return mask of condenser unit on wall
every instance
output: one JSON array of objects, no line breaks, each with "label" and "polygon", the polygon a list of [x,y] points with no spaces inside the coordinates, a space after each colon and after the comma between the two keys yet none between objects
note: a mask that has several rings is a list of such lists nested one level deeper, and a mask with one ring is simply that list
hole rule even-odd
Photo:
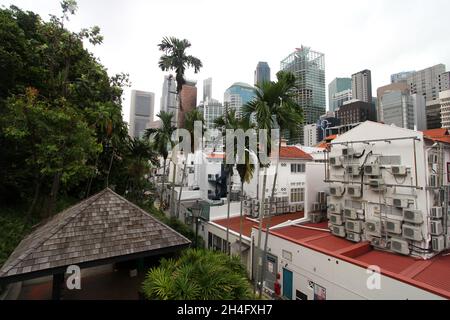
[{"label": "condenser unit on wall", "polygon": [[313,211],[320,211],[321,209],[321,204],[319,203],[313,203]]},{"label": "condenser unit on wall", "polygon": [[379,165],[371,164],[373,165],[366,165],[364,168],[364,174],[367,176],[379,176],[381,175],[381,171]]},{"label": "condenser unit on wall", "polygon": [[349,186],[348,185],[347,190],[348,195],[354,198],[360,198],[362,194],[361,191],[361,187],[359,186]]},{"label": "condenser unit on wall", "polygon": [[342,162],[340,157],[330,157],[330,165],[336,167],[342,167]]},{"label": "condenser unit on wall", "polygon": [[329,220],[333,225],[343,225],[343,220],[341,215],[331,214]]},{"label": "condenser unit on wall", "polygon": [[361,242],[361,235],[357,233],[350,233],[352,232],[346,234],[348,235],[346,236],[347,240],[354,242]]},{"label": "condenser unit on wall", "polygon": [[354,233],[361,233],[362,231],[362,226],[361,221],[349,220],[347,220],[345,224],[347,230]]},{"label": "condenser unit on wall", "polygon": [[421,211],[419,210],[404,209],[403,212],[403,217],[405,222],[408,222],[418,224],[422,224],[423,222],[423,215]]},{"label": "condenser unit on wall", "polygon": [[381,232],[381,225],[380,221],[366,221],[365,224],[365,229],[368,234],[377,235],[379,235]]},{"label": "condenser unit on wall", "polygon": [[310,221],[315,224],[322,222],[323,218],[321,214],[316,213],[312,213],[311,215],[310,213]]},{"label": "condenser unit on wall", "polygon": [[385,184],[383,179],[371,179],[369,182],[369,184],[370,188],[374,191],[383,191],[387,188],[385,188]]},{"label": "condenser unit on wall", "polygon": [[370,240],[371,245],[377,248],[384,249],[385,249],[387,245],[385,240],[381,238],[375,237]]},{"label": "condenser unit on wall", "polygon": [[403,231],[402,236],[407,239],[417,241],[421,241],[423,240],[422,229],[421,227],[403,224]]},{"label": "condenser unit on wall", "polygon": [[402,221],[388,220],[385,223],[385,228],[388,233],[395,234],[402,234]]},{"label": "condenser unit on wall", "polygon": [[356,210],[351,208],[347,208],[345,209],[344,210],[344,216],[349,219],[356,219],[358,218],[358,214]]},{"label": "condenser unit on wall", "polygon": [[348,165],[346,168],[346,172],[350,175],[355,176],[359,176],[360,174],[360,169],[359,165]]},{"label": "condenser unit on wall", "polygon": [[443,236],[440,236],[436,237],[432,237],[432,247],[433,251],[438,252],[440,252],[446,249],[445,241],[445,237]]},{"label": "condenser unit on wall", "polygon": [[443,216],[443,208],[441,207],[432,207],[431,210],[431,218],[436,219],[441,219]]},{"label": "condenser unit on wall", "polygon": [[391,169],[393,175],[400,176],[406,176],[407,174],[407,168],[404,166],[392,166]]},{"label": "condenser unit on wall", "polygon": [[330,189],[330,194],[333,196],[339,197],[343,195],[344,191],[344,189],[342,187],[338,186],[331,186]]},{"label": "condenser unit on wall", "polygon": [[398,253],[405,255],[409,255],[410,251],[408,242],[404,240],[398,239],[391,239],[391,250]]},{"label": "condenser unit on wall", "polygon": [[347,157],[351,157],[351,156],[355,155],[355,150],[352,148],[345,148],[343,149],[342,150],[342,155]]},{"label": "condenser unit on wall", "polygon": [[304,211],[304,205],[302,204],[298,204],[297,207],[297,211],[299,212]]},{"label": "condenser unit on wall", "polygon": [[432,220],[430,226],[430,234],[434,236],[439,236],[443,234],[443,224],[441,220]]},{"label": "condenser unit on wall", "polygon": [[341,212],[341,204],[339,203],[331,203],[329,206],[329,210],[327,210],[331,213],[340,214]]},{"label": "condenser unit on wall", "polygon": [[346,235],[345,229],[344,226],[337,226],[333,225],[331,229],[333,235],[344,238]]},{"label": "condenser unit on wall", "polygon": [[408,208],[409,200],[407,199],[397,198],[393,198],[393,206],[399,208]]}]

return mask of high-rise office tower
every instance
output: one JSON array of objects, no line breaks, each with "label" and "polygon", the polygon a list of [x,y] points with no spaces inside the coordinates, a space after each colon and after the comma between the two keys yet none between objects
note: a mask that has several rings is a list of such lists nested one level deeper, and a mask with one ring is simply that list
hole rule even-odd
[{"label": "high-rise office tower", "polygon": [[333,112],[342,106],[344,102],[352,99],[352,78],[336,78],[328,85],[329,91],[329,110]]},{"label": "high-rise office tower", "polygon": [[231,109],[236,109],[236,116],[241,116],[241,110],[244,105],[252,101],[255,97],[255,88],[245,83],[239,82],[235,83],[225,91],[224,98],[224,105]]},{"label": "high-rise office tower", "polygon": [[259,62],[255,71],[255,75],[254,79],[255,85],[260,85],[264,82],[270,82],[271,80],[271,71],[269,66],[267,62]]},{"label": "high-rise office tower", "polygon": [[[296,101],[303,110],[305,124],[311,124],[316,123],[320,116],[326,112],[326,99],[325,76],[325,61],[324,54],[313,50],[307,46],[303,46],[297,49],[281,62],[281,70],[290,72],[295,75],[297,80],[295,94]],[[299,139],[290,139],[290,143],[299,143],[303,144],[303,139],[304,133],[303,126],[299,127]]]},{"label": "high-rise office tower", "polygon": [[181,93],[182,110],[179,110],[178,115],[178,128],[184,128],[185,120],[185,115],[196,108],[197,104],[197,88],[196,86],[197,82],[195,81],[186,80],[185,84],[183,86]]},{"label": "high-rise office tower", "polygon": [[203,85],[203,101],[205,101],[208,99],[212,99],[212,78],[207,78],[209,79],[204,80]]},{"label": "high-rise office tower", "polygon": [[138,138],[142,137],[146,129],[149,128],[150,124],[153,120],[154,110],[155,97],[154,93],[135,90],[132,90],[131,97],[130,118],[129,135],[132,137]]},{"label": "high-rise office tower", "polygon": [[389,125],[393,124],[399,127],[414,130],[427,130],[427,122],[425,108],[425,100],[423,96],[415,94],[411,96],[408,84],[405,82],[398,82],[380,88],[377,90],[378,96],[378,117],[379,121]]},{"label": "high-rise office tower", "polygon": [[353,99],[358,100],[369,103],[372,103],[372,92],[371,71],[369,70],[364,70],[352,75],[352,91]]},{"label": "high-rise office tower", "polygon": [[214,129],[215,127],[214,123],[216,119],[224,115],[224,108],[222,104],[218,101],[214,99],[209,99],[209,98],[204,101],[202,101],[200,105],[197,107],[198,109],[203,115],[205,123],[205,128],[208,129]]},{"label": "high-rise office tower", "polygon": [[392,84],[402,82],[407,82],[409,77],[415,73],[415,71],[405,71],[407,72],[402,72],[395,74],[391,75],[391,82]]},{"label": "high-rise office tower", "polygon": [[448,90],[440,92],[439,97],[440,95],[441,114],[441,118],[442,128],[449,129],[450,129],[450,90]]},{"label": "high-rise office tower", "polygon": [[160,110],[166,112],[171,112],[174,116],[172,119],[172,125],[175,126],[177,125],[178,113],[178,107],[177,90],[177,86],[175,78],[171,75],[165,77],[163,85],[161,101]]},{"label": "high-rise office tower", "polygon": [[408,77],[408,83],[410,87],[411,94],[415,94],[424,95],[426,102],[431,102],[439,99],[439,94],[440,90],[439,85],[439,77],[444,73],[446,68],[444,64],[440,64],[418,71],[414,73]]}]

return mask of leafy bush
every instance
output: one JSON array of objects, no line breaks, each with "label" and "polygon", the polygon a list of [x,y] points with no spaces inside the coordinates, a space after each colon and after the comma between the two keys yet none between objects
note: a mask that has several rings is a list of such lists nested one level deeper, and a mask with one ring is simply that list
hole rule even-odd
[{"label": "leafy bush", "polygon": [[154,300],[244,300],[254,298],[250,284],[247,278],[245,268],[240,262],[238,257],[230,257],[225,254],[202,249],[191,249],[183,252],[181,256],[178,260],[168,259],[162,259],[160,266],[152,269],[148,273],[143,285],[143,292],[147,299]]}]

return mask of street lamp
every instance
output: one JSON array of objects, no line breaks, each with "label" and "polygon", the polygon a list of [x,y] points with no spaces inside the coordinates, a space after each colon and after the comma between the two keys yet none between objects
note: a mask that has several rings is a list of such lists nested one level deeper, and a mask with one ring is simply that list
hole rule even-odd
[{"label": "street lamp", "polygon": [[198,222],[200,218],[201,220],[201,216],[203,209],[198,200],[197,200],[195,204],[190,208],[193,218],[195,218],[196,227],[195,236],[195,248],[199,247],[198,246]]}]

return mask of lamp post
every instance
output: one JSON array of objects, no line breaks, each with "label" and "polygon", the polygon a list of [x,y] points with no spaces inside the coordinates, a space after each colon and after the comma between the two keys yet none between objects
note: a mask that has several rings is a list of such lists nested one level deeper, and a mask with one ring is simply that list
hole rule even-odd
[{"label": "lamp post", "polygon": [[195,218],[195,222],[196,226],[195,231],[195,248],[199,247],[198,246],[198,222],[201,217],[202,212],[202,208],[203,209],[198,200],[197,200],[195,204],[190,208],[193,218]]}]

